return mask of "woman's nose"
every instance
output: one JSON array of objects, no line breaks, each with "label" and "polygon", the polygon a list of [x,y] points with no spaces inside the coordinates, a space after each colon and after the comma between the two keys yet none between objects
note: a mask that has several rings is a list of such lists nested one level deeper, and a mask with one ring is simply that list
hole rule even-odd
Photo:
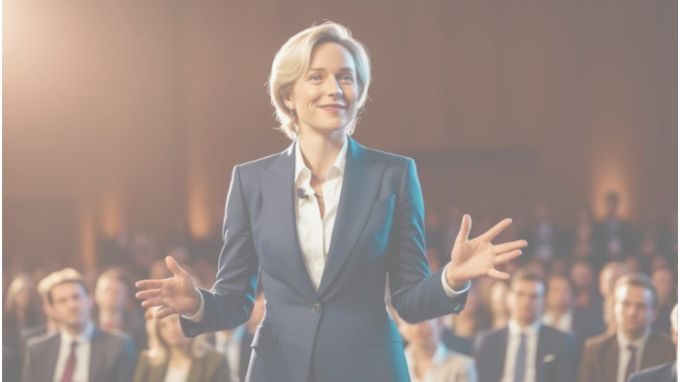
[{"label": "woman's nose", "polygon": [[342,95],[342,89],[340,85],[338,80],[335,77],[329,76],[329,80],[328,80],[326,85],[328,94],[332,96],[337,97]]}]

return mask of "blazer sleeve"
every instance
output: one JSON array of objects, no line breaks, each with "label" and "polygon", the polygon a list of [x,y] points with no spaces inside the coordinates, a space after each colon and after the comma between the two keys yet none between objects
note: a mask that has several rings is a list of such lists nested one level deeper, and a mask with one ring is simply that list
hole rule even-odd
[{"label": "blazer sleeve", "polygon": [[452,297],[447,297],[442,284],[442,269],[431,275],[426,254],[424,223],[424,203],[421,189],[414,160],[409,158],[402,176],[397,197],[393,225],[388,248],[390,259],[388,265],[391,301],[401,318],[410,323],[418,322],[461,311],[465,304],[467,293],[463,293]]},{"label": "blazer sleeve", "polygon": [[109,381],[122,382],[132,381],[137,361],[137,356],[134,344],[130,338],[126,336],[122,340],[115,364],[112,371],[115,375]]},{"label": "blazer sleeve", "polygon": [[240,166],[235,166],[232,173],[232,177],[226,202],[222,234],[223,238],[223,244],[219,257],[216,281],[211,290],[198,289],[203,296],[205,312],[202,321],[194,322],[182,317],[180,323],[185,334],[192,337],[202,333],[235,328],[248,320],[252,310],[257,277],[258,261],[251,230],[251,224],[240,177]]}]

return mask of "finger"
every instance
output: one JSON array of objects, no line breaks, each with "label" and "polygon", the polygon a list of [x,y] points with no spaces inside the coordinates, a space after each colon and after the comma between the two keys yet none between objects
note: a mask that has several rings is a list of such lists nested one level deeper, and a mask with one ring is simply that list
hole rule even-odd
[{"label": "finger", "polygon": [[480,238],[485,241],[491,241],[501,233],[505,229],[512,223],[512,219],[506,218],[497,224],[479,237]]},{"label": "finger", "polygon": [[527,242],[524,240],[517,240],[517,241],[499,244],[500,245],[494,245],[494,252],[498,254],[504,253],[507,252],[518,249],[524,248],[527,246]]},{"label": "finger", "polygon": [[141,306],[145,308],[149,308],[162,306],[166,303],[165,302],[162,298],[158,297],[160,298],[153,298],[144,300],[141,304]]},{"label": "finger", "polygon": [[155,318],[158,320],[162,319],[172,314],[174,314],[174,310],[171,308],[167,306],[163,306],[157,310],[155,314]]},{"label": "finger", "polygon": [[144,280],[138,281],[135,283],[135,287],[139,289],[158,289],[162,287],[163,283],[166,280],[160,279],[150,279],[148,280]]},{"label": "finger", "polygon": [[136,293],[135,296],[137,299],[146,300],[152,298],[160,297],[161,293],[161,289],[150,289],[152,290],[147,290],[141,291]]},{"label": "finger", "polygon": [[187,273],[172,256],[167,256],[166,255],[165,260],[166,265],[171,272],[176,276],[185,276],[188,274]]},{"label": "finger", "polygon": [[501,280],[509,280],[510,278],[510,274],[496,270],[497,269],[492,269],[488,271],[487,275],[493,278]]},{"label": "finger", "polygon": [[494,265],[501,265],[509,262],[515,259],[521,255],[523,251],[519,250],[513,250],[515,251],[507,252],[497,255],[494,259]]},{"label": "finger", "polygon": [[461,226],[458,233],[456,241],[461,242],[467,241],[468,239],[471,228],[471,218],[469,215],[465,214],[462,219]]}]

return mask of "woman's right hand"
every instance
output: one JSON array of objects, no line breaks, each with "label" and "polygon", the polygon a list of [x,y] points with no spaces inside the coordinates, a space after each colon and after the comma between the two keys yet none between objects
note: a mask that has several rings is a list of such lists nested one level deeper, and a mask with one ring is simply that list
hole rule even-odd
[{"label": "woman's right hand", "polygon": [[166,256],[165,261],[166,265],[173,275],[172,277],[161,279],[153,279],[138,281],[135,285],[139,290],[135,295],[138,299],[143,300],[141,304],[144,308],[150,308],[157,307],[155,316],[158,320],[172,314],[193,315],[198,311],[200,304],[200,298],[196,289],[188,272],[179,265],[174,258],[170,256]]}]

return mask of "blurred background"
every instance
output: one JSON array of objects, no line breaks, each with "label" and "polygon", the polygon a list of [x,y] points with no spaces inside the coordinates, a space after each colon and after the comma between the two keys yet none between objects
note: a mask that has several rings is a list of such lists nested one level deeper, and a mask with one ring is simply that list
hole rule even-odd
[{"label": "blurred background", "polygon": [[[214,278],[225,199],[233,165],[284,150],[291,142],[278,131],[265,85],[274,54],[290,35],[327,19],[344,24],[370,49],[374,80],[354,137],[363,145],[415,157],[426,202],[428,256],[433,270],[446,261],[463,212],[473,215],[473,235],[506,216],[515,220],[503,239],[527,238],[530,245],[521,261],[547,274],[566,274],[573,284],[576,306],[588,306],[599,298],[597,282],[602,265],[613,260],[625,262],[627,268],[656,276],[666,312],[677,301],[677,1],[405,1],[373,2],[346,0],[341,2],[297,1],[164,1],[118,2],[9,0],[3,3],[3,296],[11,281],[21,277],[25,286],[39,281],[48,273],[69,265],[82,272],[92,291],[99,274],[111,267],[121,267],[129,280],[164,276],[163,255],[173,254],[208,288]],[[482,327],[466,327],[477,317],[488,317],[486,328],[495,327],[493,285],[482,281],[468,303],[473,320],[459,319],[458,334],[471,339]],[[19,307],[6,305],[4,314],[26,310],[31,296]],[[658,328],[668,330],[668,313]]]}]

